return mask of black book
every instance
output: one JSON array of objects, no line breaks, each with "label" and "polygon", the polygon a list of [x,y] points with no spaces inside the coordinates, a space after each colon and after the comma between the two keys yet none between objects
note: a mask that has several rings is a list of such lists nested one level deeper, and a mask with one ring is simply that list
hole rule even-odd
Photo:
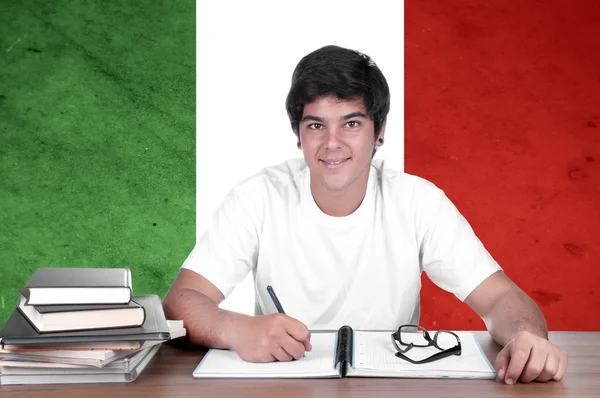
[{"label": "black book", "polygon": [[138,327],[103,329],[78,331],[38,333],[35,328],[21,313],[18,309],[14,310],[0,333],[0,343],[14,345],[58,343],[70,343],[127,340],[168,340],[170,335],[168,326],[159,297],[155,295],[142,295],[133,297],[134,301],[143,306],[146,316],[143,324]]},{"label": "black book", "polygon": [[124,304],[130,301],[132,292],[131,273],[129,269],[115,268],[39,268],[32,275],[25,288],[19,291],[27,298],[26,305],[50,305],[73,304]]}]

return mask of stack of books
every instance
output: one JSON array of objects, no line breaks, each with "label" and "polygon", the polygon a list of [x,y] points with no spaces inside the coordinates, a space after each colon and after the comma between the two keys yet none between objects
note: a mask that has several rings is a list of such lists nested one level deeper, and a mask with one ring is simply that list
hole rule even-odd
[{"label": "stack of books", "polygon": [[34,273],[24,289],[19,289],[20,299],[0,333],[0,385],[23,384],[36,384],[126,382],[135,381],[165,341],[184,336],[186,332],[182,321],[166,320],[159,297],[155,295],[132,296],[131,272],[127,269],[107,268],[41,268]]}]

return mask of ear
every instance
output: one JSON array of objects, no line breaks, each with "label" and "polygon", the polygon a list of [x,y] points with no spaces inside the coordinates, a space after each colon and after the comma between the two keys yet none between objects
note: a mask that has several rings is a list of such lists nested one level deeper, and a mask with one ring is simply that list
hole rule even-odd
[{"label": "ear", "polygon": [[379,139],[384,140],[385,132],[386,125],[387,121],[384,121],[381,128],[380,132],[376,138],[375,142],[375,146],[378,147],[382,146],[383,144],[383,143],[379,141],[381,140]]}]

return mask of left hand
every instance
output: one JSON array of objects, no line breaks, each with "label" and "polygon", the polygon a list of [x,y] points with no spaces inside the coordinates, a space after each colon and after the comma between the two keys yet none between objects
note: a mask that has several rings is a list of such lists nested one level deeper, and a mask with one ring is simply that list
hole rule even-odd
[{"label": "left hand", "polygon": [[568,356],[565,350],[556,346],[546,339],[527,331],[523,331],[516,334],[514,338],[501,350],[496,359],[495,366],[498,378],[508,384],[513,384],[518,380],[528,383],[535,380],[541,382],[551,380],[560,381],[564,376],[567,369]]}]

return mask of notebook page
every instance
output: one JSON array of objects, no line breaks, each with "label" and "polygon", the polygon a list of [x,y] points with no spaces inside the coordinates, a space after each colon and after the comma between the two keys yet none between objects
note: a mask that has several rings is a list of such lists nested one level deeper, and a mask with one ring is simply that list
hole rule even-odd
[{"label": "notebook page", "polygon": [[311,337],[312,351],[306,352],[305,356],[299,360],[287,362],[253,363],[242,360],[236,352],[228,350],[210,350],[193,372],[194,378],[293,378],[316,377],[339,377],[339,372],[335,367],[334,360],[336,333],[313,333]]},{"label": "notebook page", "polygon": [[[475,338],[471,333],[457,332],[461,340],[462,352],[461,356],[451,356],[433,362],[422,364],[413,364],[395,356],[396,351],[391,341],[391,332],[365,332],[355,331],[354,360],[353,368],[348,375],[360,376],[403,377],[466,377],[491,378],[495,377],[495,371],[481,350]],[[434,346],[425,348],[413,348],[406,355],[415,360],[423,359],[439,351]]]}]

